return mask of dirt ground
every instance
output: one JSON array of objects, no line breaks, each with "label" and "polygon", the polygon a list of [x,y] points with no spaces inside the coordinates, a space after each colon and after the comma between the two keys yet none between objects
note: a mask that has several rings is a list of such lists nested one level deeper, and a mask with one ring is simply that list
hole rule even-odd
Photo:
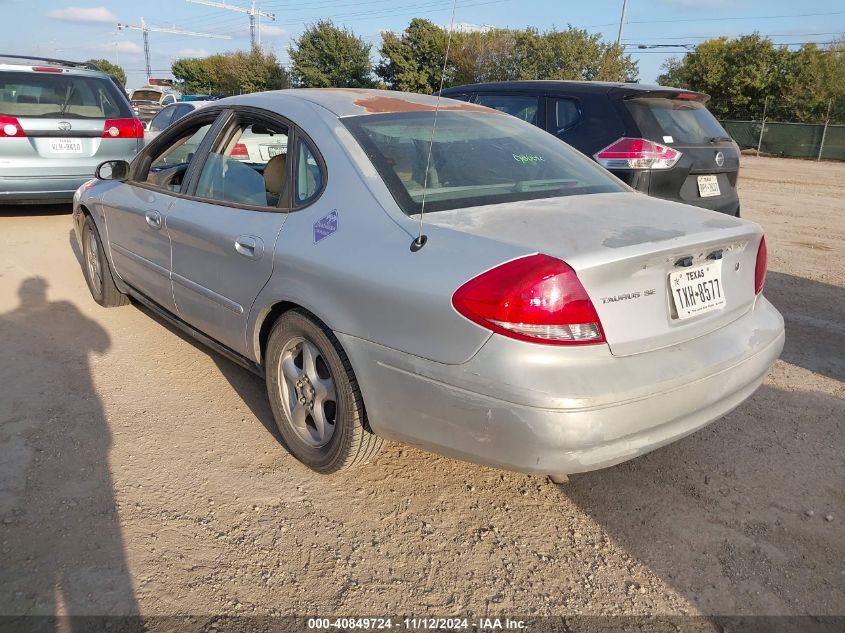
[{"label": "dirt ground", "polygon": [[567,485],[459,462],[389,443],[374,464],[344,474],[321,478],[300,465],[280,447],[261,380],[177,333],[137,307],[103,310],[88,296],[67,209],[2,209],[0,222],[0,614],[306,614],[310,615],[767,614],[845,614],[845,205],[845,165],[744,157],[740,182],[743,216],[765,226],[770,266],[765,292],[787,319],[787,342],[783,355],[760,390],[730,416],[683,440],[621,466],[573,477]]}]

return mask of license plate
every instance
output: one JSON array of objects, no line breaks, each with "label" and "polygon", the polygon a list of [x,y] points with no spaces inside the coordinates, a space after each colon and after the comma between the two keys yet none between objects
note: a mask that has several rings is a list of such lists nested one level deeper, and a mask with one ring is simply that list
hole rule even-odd
[{"label": "license plate", "polygon": [[278,155],[285,154],[287,149],[287,146],[267,146],[266,148],[269,157],[271,158]]},{"label": "license plate", "polygon": [[82,143],[80,139],[60,138],[54,138],[49,140],[49,148],[51,153],[60,154],[78,154],[83,152]]},{"label": "license plate", "polygon": [[709,175],[705,176],[698,176],[697,181],[699,193],[701,197],[711,197],[720,195],[720,190],[717,178],[715,175]]},{"label": "license plate", "polygon": [[722,285],[721,270],[722,260],[715,260],[706,264],[670,273],[669,280],[674,305],[678,319],[685,319],[719,309],[725,305],[724,289]]}]

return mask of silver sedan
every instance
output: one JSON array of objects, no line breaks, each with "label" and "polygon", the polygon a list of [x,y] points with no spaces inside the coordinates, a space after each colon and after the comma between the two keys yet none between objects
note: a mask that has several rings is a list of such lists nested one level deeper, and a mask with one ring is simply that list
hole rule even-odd
[{"label": "silver sedan", "polygon": [[[611,466],[681,438],[726,414],[754,392],[780,353],[784,342],[783,318],[761,293],[766,273],[766,246],[758,224],[641,195],[562,142],[527,123],[472,104],[442,98],[434,127],[436,97],[379,91],[328,89],[253,94],[217,101],[181,119],[152,141],[132,162],[110,161],[75,195],[74,217],[85,260],[84,272],[95,301],[104,306],[123,305],[131,297],[231,359],[263,376],[281,437],[292,454],[318,472],[329,473],[373,459],[385,437],[472,462],[554,477]],[[246,161],[235,152],[246,136],[257,148]]]}]

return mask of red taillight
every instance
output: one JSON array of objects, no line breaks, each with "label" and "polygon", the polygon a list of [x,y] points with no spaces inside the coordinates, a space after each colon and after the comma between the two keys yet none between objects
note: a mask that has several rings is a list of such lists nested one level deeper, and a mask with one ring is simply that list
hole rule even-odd
[{"label": "red taillight", "polygon": [[678,150],[644,139],[623,137],[594,155],[597,162],[608,169],[668,169],[674,166],[682,155]]},{"label": "red taillight", "polygon": [[56,73],[60,73],[64,72],[62,68],[46,66],[42,67],[32,67],[32,70],[38,72]]},{"label": "red taillight", "polygon": [[675,99],[684,100],[697,100],[699,97],[699,95],[694,93],[680,93],[674,96]]},{"label": "red taillight", "polygon": [[766,276],[767,268],[767,250],[765,238],[766,237],[762,236],[759,244],[756,258],[755,279],[755,293],[760,294],[763,288]]},{"label": "red taillight", "polygon": [[5,116],[0,115],[0,138],[5,137],[25,137],[26,135],[19,122],[15,117]]},{"label": "red taillight", "polygon": [[242,143],[237,143],[232,150],[231,155],[232,158],[249,158],[249,154],[246,145]]},{"label": "red taillight", "polygon": [[536,254],[511,261],[496,267],[463,284],[452,296],[453,306],[460,314],[483,327],[512,338],[538,343],[565,345],[599,343],[606,341],[595,308],[573,269],[561,260],[542,254]]},{"label": "red taillight", "polygon": [[104,125],[103,138],[143,138],[144,134],[143,125],[139,119],[135,118],[123,118],[121,119],[107,119]]}]

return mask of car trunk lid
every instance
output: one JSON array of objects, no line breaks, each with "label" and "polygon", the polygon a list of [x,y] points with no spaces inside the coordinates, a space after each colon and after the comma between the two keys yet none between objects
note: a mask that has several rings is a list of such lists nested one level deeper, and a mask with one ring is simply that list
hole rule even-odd
[{"label": "car trunk lid", "polygon": [[[584,195],[486,206],[433,213],[425,220],[442,227],[525,248],[526,253],[540,252],[563,259],[576,271],[599,315],[612,354],[624,356],[675,345],[720,328],[746,312],[755,301],[754,280],[757,247],[761,233],[757,225],[712,212],[630,193]],[[719,302],[696,301],[695,292],[717,294],[714,279],[718,279]],[[693,275],[672,286],[673,282],[688,272]],[[695,309],[712,302],[716,306],[709,309]],[[709,285],[703,291],[697,286],[704,281]]]}]

